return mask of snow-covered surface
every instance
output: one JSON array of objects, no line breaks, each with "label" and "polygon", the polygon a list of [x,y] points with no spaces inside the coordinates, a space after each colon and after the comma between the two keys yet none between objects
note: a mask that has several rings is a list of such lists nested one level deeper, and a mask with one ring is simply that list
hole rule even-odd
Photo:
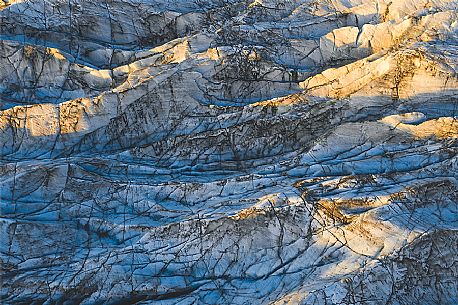
[{"label": "snow-covered surface", "polygon": [[334,0],[255,0],[124,0],[102,1],[68,0],[0,0],[0,271],[2,304],[458,304],[458,2],[454,0]]}]

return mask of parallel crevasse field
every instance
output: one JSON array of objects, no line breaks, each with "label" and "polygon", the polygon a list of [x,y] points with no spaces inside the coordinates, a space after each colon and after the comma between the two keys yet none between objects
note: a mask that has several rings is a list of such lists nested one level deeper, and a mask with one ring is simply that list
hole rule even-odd
[{"label": "parallel crevasse field", "polygon": [[458,0],[258,0],[254,1],[226,0],[0,0],[0,304],[246,304],[458,304]]}]

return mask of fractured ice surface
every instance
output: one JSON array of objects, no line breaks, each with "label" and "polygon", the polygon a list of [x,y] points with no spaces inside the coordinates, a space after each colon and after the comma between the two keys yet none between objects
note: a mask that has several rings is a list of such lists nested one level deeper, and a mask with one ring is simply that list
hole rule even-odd
[{"label": "fractured ice surface", "polygon": [[116,0],[112,1],[0,0],[0,221],[1,303],[10,304],[454,304],[458,303],[458,50],[458,2],[454,0],[407,1],[237,0]]}]

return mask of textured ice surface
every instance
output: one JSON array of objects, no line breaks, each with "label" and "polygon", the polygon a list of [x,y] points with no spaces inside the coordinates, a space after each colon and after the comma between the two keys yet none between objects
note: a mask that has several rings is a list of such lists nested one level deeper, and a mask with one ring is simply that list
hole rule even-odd
[{"label": "textured ice surface", "polygon": [[454,0],[335,1],[143,0],[86,1],[82,0],[0,0],[0,221],[1,303],[11,304],[458,304],[458,2]]}]

